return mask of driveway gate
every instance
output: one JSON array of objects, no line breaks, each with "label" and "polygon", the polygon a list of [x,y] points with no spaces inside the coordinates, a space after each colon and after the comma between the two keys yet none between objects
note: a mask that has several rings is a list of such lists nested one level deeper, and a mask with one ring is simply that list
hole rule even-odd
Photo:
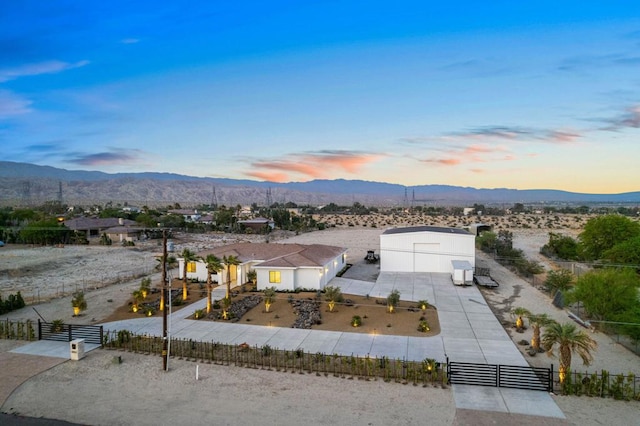
[{"label": "driveway gate", "polygon": [[61,324],[44,322],[38,319],[38,340],[47,340],[67,342],[77,339],[84,339],[86,343],[90,343],[102,345],[103,343],[103,326],[87,325]]},{"label": "driveway gate", "polygon": [[553,380],[553,373],[551,368],[544,368],[524,366],[499,365],[456,362],[447,362],[447,375],[450,384],[458,384],[512,388],[552,392]]}]

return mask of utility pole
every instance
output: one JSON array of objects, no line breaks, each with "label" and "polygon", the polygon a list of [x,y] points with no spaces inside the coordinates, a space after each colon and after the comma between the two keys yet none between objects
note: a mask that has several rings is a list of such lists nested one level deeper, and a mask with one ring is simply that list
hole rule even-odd
[{"label": "utility pole", "polygon": [[168,371],[168,348],[167,311],[166,307],[167,301],[171,296],[171,295],[167,293],[168,288],[167,287],[167,238],[166,229],[163,229],[163,245],[162,268],[162,289],[163,295],[160,308],[163,310],[163,345],[162,349],[163,371]]}]

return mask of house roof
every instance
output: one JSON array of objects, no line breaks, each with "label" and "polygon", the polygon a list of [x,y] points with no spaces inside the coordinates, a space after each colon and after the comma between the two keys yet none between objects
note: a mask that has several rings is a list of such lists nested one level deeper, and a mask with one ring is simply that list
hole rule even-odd
[{"label": "house roof", "polygon": [[266,224],[270,222],[270,219],[265,218],[261,217],[258,217],[258,218],[243,220],[238,221],[238,223],[245,224]]},{"label": "house roof", "polygon": [[396,234],[406,233],[429,232],[434,232],[452,234],[469,235],[473,235],[473,234],[463,229],[457,228],[446,227],[424,226],[415,226],[411,227],[407,227],[395,228],[388,229],[382,233],[383,235]]},{"label": "house roof", "polygon": [[72,219],[65,220],[65,226],[72,230],[105,229],[120,226],[129,226],[137,224],[134,220],[115,218],[100,218],[80,217]]},{"label": "house roof", "polygon": [[201,252],[198,256],[205,257],[209,254],[213,254],[221,259],[225,256],[234,255],[243,263],[251,261],[262,261],[257,267],[314,267],[323,266],[340,255],[346,252],[347,249],[339,247],[316,244],[312,245],[290,244],[266,243],[237,243]]},{"label": "house roof", "polygon": [[124,226],[115,226],[117,227],[112,227],[104,230],[105,233],[110,234],[125,234],[138,233],[143,231],[144,229],[143,228]]}]

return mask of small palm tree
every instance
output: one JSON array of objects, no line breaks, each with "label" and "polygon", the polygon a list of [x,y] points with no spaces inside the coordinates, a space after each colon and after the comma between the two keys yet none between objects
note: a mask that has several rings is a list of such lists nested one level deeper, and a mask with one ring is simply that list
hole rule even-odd
[{"label": "small palm tree", "polygon": [[250,269],[247,273],[247,279],[254,285],[256,284],[257,280],[257,271],[254,269]]},{"label": "small palm tree", "polygon": [[78,291],[73,294],[72,300],[71,302],[75,316],[79,315],[81,311],[83,311],[87,309],[87,303],[85,299],[84,294],[82,291]]},{"label": "small palm tree", "polygon": [[388,313],[393,313],[400,300],[400,292],[396,289],[397,290],[394,290],[388,295],[387,300]]},{"label": "small palm tree", "polygon": [[183,272],[183,295],[181,299],[186,300],[188,296],[187,287],[187,283],[188,281],[187,276],[187,272],[189,263],[197,261],[199,259],[194,252],[186,248],[182,251],[181,255],[184,261]]},{"label": "small palm tree", "polygon": [[143,298],[147,297],[150,291],[151,283],[151,279],[149,278],[145,278],[141,280],[140,289],[141,293],[142,291]]},{"label": "small palm tree", "polygon": [[132,292],[132,294],[134,301],[132,306],[132,310],[135,314],[139,309],[139,307],[143,300],[144,300],[144,296],[142,291],[140,290],[136,290]]},{"label": "small palm tree", "polygon": [[267,313],[270,312],[270,306],[274,303],[276,296],[276,287],[270,287],[268,288],[267,288],[263,291],[264,295],[265,310]]},{"label": "small palm tree", "polygon": [[512,317],[515,317],[515,326],[517,331],[521,331],[524,329],[524,325],[523,316],[530,316],[531,312],[525,308],[521,307],[515,307],[511,312]]},{"label": "small palm tree", "polygon": [[336,303],[342,302],[342,295],[340,287],[332,286],[328,286],[324,288],[325,296],[325,300],[328,302],[329,312],[333,312]]},{"label": "small palm tree", "polygon": [[597,342],[590,337],[583,331],[577,331],[575,324],[569,323],[560,324],[554,321],[546,329],[542,339],[542,345],[549,356],[554,356],[553,350],[556,345],[558,346],[559,358],[559,374],[560,382],[563,383],[571,366],[572,354],[575,352],[580,356],[584,364],[588,366],[593,359],[591,352],[597,348]]},{"label": "small palm tree", "polygon": [[222,312],[222,318],[226,320],[230,317],[228,311],[231,305],[231,299],[226,297],[221,300]]},{"label": "small palm tree", "polygon": [[533,331],[533,335],[531,341],[531,346],[535,351],[540,352],[541,348],[540,340],[541,338],[541,328],[549,325],[555,321],[546,314],[529,314],[527,317],[530,325],[532,326]]},{"label": "small palm tree", "polygon": [[226,294],[226,298],[230,300],[231,294],[231,266],[236,266],[240,264],[240,260],[236,256],[232,255],[224,255],[223,258],[223,262],[226,267],[227,271]]},{"label": "small palm tree", "polygon": [[206,255],[205,261],[207,269],[207,305],[206,310],[207,314],[211,312],[212,296],[212,287],[213,289],[212,280],[212,274],[222,271],[223,267],[220,259],[216,256],[212,254]]}]

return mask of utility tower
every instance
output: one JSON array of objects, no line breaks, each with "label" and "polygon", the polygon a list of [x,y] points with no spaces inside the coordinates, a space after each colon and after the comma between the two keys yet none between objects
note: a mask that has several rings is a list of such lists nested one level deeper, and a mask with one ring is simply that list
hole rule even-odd
[{"label": "utility tower", "polygon": [[217,209],[217,199],[215,186],[212,186],[212,197],[211,206],[214,210]]},{"label": "utility tower", "polygon": [[271,188],[269,187],[266,192],[266,207],[268,208],[273,204]]}]

